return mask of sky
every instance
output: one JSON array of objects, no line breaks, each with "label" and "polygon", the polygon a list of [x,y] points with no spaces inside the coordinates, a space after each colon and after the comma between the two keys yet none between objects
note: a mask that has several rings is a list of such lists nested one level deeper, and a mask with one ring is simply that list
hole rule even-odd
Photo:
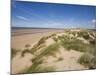
[{"label": "sky", "polygon": [[78,5],[64,4],[48,3],[33,2],[21,1],[12,0],[12,6],[11,15],[12,23],[11,21],[12,27],[34,27],[51,28],[86,28],[95,29],[96,21],[96,7],[94,6]]}]

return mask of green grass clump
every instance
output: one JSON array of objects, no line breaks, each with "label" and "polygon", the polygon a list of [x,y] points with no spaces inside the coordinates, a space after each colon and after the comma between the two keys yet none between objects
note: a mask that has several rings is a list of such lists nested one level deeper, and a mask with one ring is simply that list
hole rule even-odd
[{"label": "green grass clump", "polygon": [[42,58],[34,59],[34,57],[31,61],[35,64],[42,64],[43,63],[43,59]]},{"label": "green grass clump", "polygon": [[51,72],[55,71],[55,68],[53,67],[43,67],[45,68],[40,68],[40,71],[38,72]]},{"label": "green grass clump", "polygon": [[90,44],[91,44],[95,45],[96,43],[96,39],[91,39],[89,40]]},{"label": "green grass clump", "polygon": [[27,49],[26,49],[22,51],[21,56],[24,57],[25,53],[31,53],[31,51]]},{"label": "green grass clump", "polygon": [[81,37],[82,37],[87,40],[91,39],[90,38],[90,37],[87,31],[80,31],[79,33],[78,31],[78,36]]},{"label": "green grass clump", "polygon": [[[36,72],[40,72],[40,68],[42,67],[38,66],[43,63],[43,59],[37,57],[33,59],[32,60],[33,63],[32,66],[25,70],[24,73],[29,73]],[[38,58],[38,59],[37,60],[37,58]]]},{"label": "green grass clump", "polygon": [[28,70],[27,68],[26,72],[24,70],[24,73],[27,73],[39,72],[40,66],[39,68],[39,64],[32,64],[32,65]]},{"label": "green grass clump", "polygon": [[30,44],[26,44],[25,46],[26,50],[27,48],[28,50],[31,45]]},{"label": "green grass clump", "polygon": [[62,61],[63,59],[64,58],[60,57],[56,60],[58,61]]},{"label": "green grass clump", "polygon": [[54,37],[53,36],[53,39],[56,43],[58,40],[58,38]]},{"label": "green grass clump", "polygon": [[49,34],[48,38],[55,37],[56,35],[56,33],[54,33],[50,35]]},{"label": "green grass clump", "polygon": [[43,37],[38,41],[37,46],[38,46],[44,43],[46,42],[44,41],[48,38],[45,37]]},{"label": "green grass clump", "polygon": [[13,48],[11,48],[11,57],[14,58],[12,57],[16,56],[16,54],[21,50],[17,50]]},{"label": "green grass clump", "polygon": [[38,73],[43,72],[41,73],[46,72],[51,72],[55,71],[55,68],[53,67],[41,67],[39,64],[35,65],[34,64],[27,70],[25,70],[27,71],[23,73]]},{"label": "green grass clump", "polygon": [[82,64],[90,69],[95,69],[96,67],[96,59],[94,55],[93,57],[93,55],[89,53],[87,53],[83,54],[79,59],[78,61],[81,65]]},{"label": "green grass clump", "polygon": [[59,44],[57,43],[53,43],[55,44],[50,45],[47,47],[45,49],[43,53],[43,55],[47,55],[45,56],[51,55],[55,55],[55,54],[59,49]]},{"label": "green grass clump", "polygon": [[75,36],[76,34],[75,30],[74,32],[70,32]]},{"label": "green grass clump", "polygon": [[96,38],[96,37],[93,33],[93,31],[88,32],[90,33],[90,35]]},{"label": "green grass clump", "polygon": [[33,46],[30,50],[33,55],[37,50],[38,50],[46,46],[44,45],[46,44],[37,45],[37,44]]},{"label": "green grass clump", "polygon": [[51,35],[52,37],[57,35],[55,34],[57,33],[55,33]]}]

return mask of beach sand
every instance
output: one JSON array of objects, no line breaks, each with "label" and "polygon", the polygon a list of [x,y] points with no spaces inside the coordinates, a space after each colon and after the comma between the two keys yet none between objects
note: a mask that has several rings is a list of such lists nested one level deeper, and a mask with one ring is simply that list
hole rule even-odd
[{"label": "beach sand", "polygon": [[11,48],[18,49],[23,49],[24,48],[26,44],[30,44],[31,45],[37,42],[38,40],[39,42],[39,39],[45,36],[49,36],[51,34],[56,33],[60,32],[59,33],[64,31],[62,30],[54,30],[50,29],[52,30],[48,29],[43,29],[45,30],[41,29],[40,30],[38,29],[36,30],[32,29],[34,30],[30,29],[25,29],[27,30],[23,29],[21,30],[17,30],[14,32],[12,32],[11,41]]}]

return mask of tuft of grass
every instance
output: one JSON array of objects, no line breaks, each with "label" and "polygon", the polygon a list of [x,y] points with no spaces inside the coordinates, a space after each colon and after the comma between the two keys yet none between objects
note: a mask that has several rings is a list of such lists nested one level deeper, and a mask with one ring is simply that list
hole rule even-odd
[{"label": "tuft of grass", "polygon": [[42,67],[38,65],[34,65],[34,64],[25,72],[23,73],[39,73],[43,72],[41,73],[46,72],[51,72],[55,71],[55,68],[53,67]]},{"label": "tuft of grass", "polygon": [[56,36],[56,33],[55,33],[51,35],[51,37]]},{"label": "tuft of grass", "polygon": [[49,34],[48,38],[55,37],[56,35],[56,33],[54,33],[50,35]]},{"label": "tuft of grass", "polygon": [[42,64],[43,63],[43,59],[40,58],[36,60],[34,59],[30,60],[35,64]]},{"label": "tuft of grass", "polygon": [[55,70],[55,68],[51,66],[52,67],[48,67],[40,68],[40,71],[38,72],[54,72]]},{"label": "tuft of grass", "polygon": [[63,59],[64,58],[60,57],[56,60],[58,61],[62,61]]},{"label": "tuft of grass", "polygon": [[24,57],[25,53],[31,53],[32,55],[32,52],[30,50],[26,49],[22,51],[21,56]]},{"label": "tuft of grass", "polygon": [[35,45],[31,48],[30,52],[31,51],[33,55],[37,50],[37,47],[39,46]]},{"label": "tuft of grass", "polygon": [[79,33],[78,31],[78,36],[81,37],[82,37],[87,40],[91,39],[90,38],[90,37],[87,31],[80,31]]},{"label": "tuft of grass", "polygon": [[90,69],[95,69],[96,67],[96,57],[89,53],[87,53],[83,54],[79,59],[78,61],[81,65],[82,64]]},{"label": "tuft of grass", "polygon": [[33,46],[30,50],[33,55],[37,50],[38,50],[46,46],[44,45],[46,44],[42,44],[38,46],[37,44]]},{"label": "tuft of grass", "polygon": [[38,50],[43,47],[46,47],[44,46],[46,45],[42,44],[38,46],[36,45],[35,45],[30,49],[26,49],[22,51],[21,56],[23,57],[25,53],[29,53],[33,54]]},{"label": "tuft of grass", "polygon": [[11,48],[11,57],[14,58],[12,57],[16,56],[16,54],[21,50],[17,50],[13,48]]},{"label": "tuft of grass", "polygon": [[96,43],[96,39],[92,39],[88,41],[91,42],[89,43],[95,45]]},{"label": "tuft of grass", "polygon": [[40,67],[39,68],[39,64],[32,64],[32,66],[23,73],[29,73],[38,72]]},{"label": "tuft of grass", "polygon": [[74,32],[70,32],[75,36],[76,34],[75,30]]},{"label": "tuft of grass", "polygon": [[46,42],[44,41],[48,38],[45,37],[43,37],[38,41],[37,46],[38,46],[44,43]]},{"label": "tuft of grass", "polygon": [[26,44],[25,46],[26,50],[27,48],[28,50],[31,45],[30,44]]},{"label": "tuft of grass", "polygon": [[54,37],[53,36],[53,39],[56,43],[58,40],[58,38]]},{"label": "tuft of grass", "polygon": [[36,72],[40,72],[40,68],[42,67],[38,66],[43,63],[43,61],[40,57],[38,60],[36,56],[36,59],[32,59],[33,65],[32,63],[31,67],[29,67],[26,71],[25,69],[24,73],[31,73]]},{"label": "tuft of grass", "polygon": [[57,43],[53,43],[55,44],[50,45],[47,47],[45,49],[43,53],[43,55],[48,56],[48,55],[52,55],[55,56],[55,54],[58,50],[59,52],[59,44]]}]

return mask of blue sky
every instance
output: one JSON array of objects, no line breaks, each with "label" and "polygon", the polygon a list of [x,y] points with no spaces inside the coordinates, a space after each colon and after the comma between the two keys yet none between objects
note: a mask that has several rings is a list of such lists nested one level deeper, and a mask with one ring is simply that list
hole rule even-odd
[{"label": "blue sky", "polygon": [[52,28],[95,28],[96,20],[96,7],[94,6],[90,6],[78,5],[62,4],[47,3],[31,2],[18,1],[14,0],[12,3],[12,9],[11,13],[12,17],[12,26],[15,27],[35,27]]}]

